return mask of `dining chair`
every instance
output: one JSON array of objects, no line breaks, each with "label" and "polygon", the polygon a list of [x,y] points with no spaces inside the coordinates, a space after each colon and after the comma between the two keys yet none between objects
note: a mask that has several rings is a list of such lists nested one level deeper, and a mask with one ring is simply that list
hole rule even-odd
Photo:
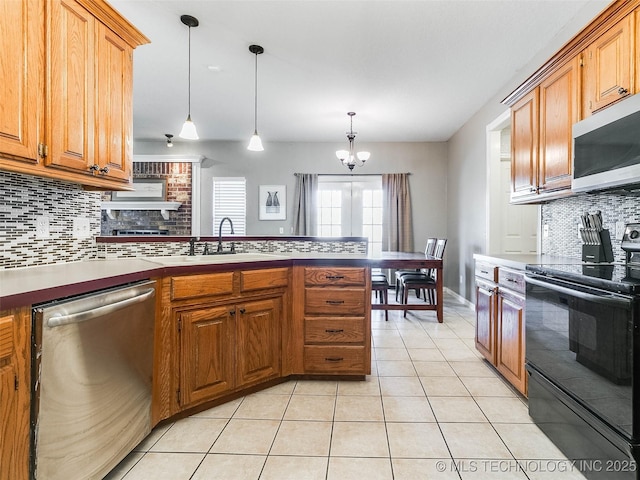
[{"label": "dining chair", "polygon": [[[398,295],[401,290],[401,286],[400,279],[403,275],[408,274],[413,274],[420,273],[420,269],[415,270],[399,270],[395,272],[395,287],[396,303],[398,300]],[[437,244],[437,238],[432,237],[427,239],[425,250],[425,255],[430,256],[434,255]],[[402,295],[399,296],[402,298]]]},{"label": "dining chair", "polygon": [[[388,303],[388,290],[389,286],[386,275],[382,274],[372,274],[371,287],[372,291],[376,291],[376,299],[380,301],[383,305]],[[385,310],[385,321],[388,321],[388,310]]]},{"label": "dining chair", "polygon": [[[420,273],[414,274],[407,274],[401,277],[400,282],[400,288],[402,292],[402,303],[407,304],[409,291],[415,289],[418,297],[421,298],[421,293],[424,294],[424,300],[427,301],[427,291],[429,296],[428,301],[432,304],[436,305],[436,296],[435,292],[437,283],[436,273],[436,269],[422,269]],[[433,256],[438,259],[443,259],[447,241],[447,239],[438,239]],[[404,310],[404,317],[406,317],[407,310]]]}]

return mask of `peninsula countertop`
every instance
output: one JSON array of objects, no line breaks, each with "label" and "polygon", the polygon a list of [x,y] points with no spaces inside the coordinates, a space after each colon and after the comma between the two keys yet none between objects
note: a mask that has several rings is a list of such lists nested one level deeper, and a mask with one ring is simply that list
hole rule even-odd
[{"label": "peninsula countertop", "polygon": [[230,255],[213,255],[146,257],[107,259],[96,259],[74,262],[0,270],[0,310],[39,303],[150,278],[159,277],[169,274],[201,273],[231,268],[263,268],[289,266],[300,264],[360,266],[367,266],[376,258],[361,254],[353,254],[306,252],[288,252],[271,254],[253,253],[241,253]]}]

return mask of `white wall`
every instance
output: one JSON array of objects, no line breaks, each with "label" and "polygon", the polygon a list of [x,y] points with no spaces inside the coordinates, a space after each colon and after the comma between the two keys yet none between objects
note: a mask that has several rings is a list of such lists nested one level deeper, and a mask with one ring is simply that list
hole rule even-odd
[{"label": "white wall", "polygon": [[563,30],[560,34],[550,40],[546,49],[536,53],[522,52],[523,66],[505,85],[499,88],[495,96],[487,103],[454,134],[448,143],[448,156],[449,160],[447,197],[448,211],[447,233],[449,240],[447,247],[447,262],[445,272],[445,286],[457,292],[468,300],[475,300],[473,273],[474,264],[473,253],[486,253],[486,209],[487,189],[486,126],[498,117],[506,107],[501,104],[502,100],[541,66],[568,41],[591,21],[607,4],[595,0],[581,10]]},{"label": "white wall", "polygon": [[[285,234],[290,234],[292,224],[291,215],[295,181],[294,173],[346,174],[349,170],[340,164],[335,155],[336,150],[344,147],[343,143],[270,143],[264,138],[265,152],[248,152],[244,142],[217,141],[175,142],[174,148],[168,150],[163,141],[139,141],[134,143],[134,153],[142,155],[156,154],[161,155],[202,155],[206,157],[201,174],[202,201],[201,206],[202,217],[201,236],[213,234],[211,202],[212,190],[212,176],[244,176],[247,180],[247,235],[279,235],[279,227],[284,227]],[[447,143],[356,143],[357,148],[371,151],[371,157],[364,167],[354,169],[354,174],[411,173],[410,182],[413,210],[415,251],[423,250],[427,236],[447,236]],[[262,184],[283,184],[287,186],[287,219],[283,221],[258,221],[258,187]]]}]

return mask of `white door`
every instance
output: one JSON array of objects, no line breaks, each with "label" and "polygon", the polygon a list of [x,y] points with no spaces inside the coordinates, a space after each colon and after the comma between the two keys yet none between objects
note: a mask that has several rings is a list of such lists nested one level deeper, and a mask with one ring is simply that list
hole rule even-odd
[{"label": "white door", "polygon": [[362,236],[367,237],[369,241],[369,252],[377,253],[381,252],[382,236],[382,189],[380,176],[372,176],[356,180],[333,178],[324,180],[320,177],[318,189],[318,235],[331,237]]}]

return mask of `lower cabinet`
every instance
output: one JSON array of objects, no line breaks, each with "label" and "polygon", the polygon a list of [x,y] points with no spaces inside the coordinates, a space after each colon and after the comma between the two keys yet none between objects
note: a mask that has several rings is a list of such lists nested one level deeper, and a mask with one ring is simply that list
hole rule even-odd
[{"label": "lower cabinet", "polygon": [[525,301],[524,294],[525,288],[524,273],[496,265],[481,264],[479,261],[476,265],[476,325],[475,344],[478,351],[519,391],[525,396],[527,392],[527,378],[524,365],[525,359],[525,320],[524,311]]},{"label": "lower cabinet", "polygon": [[219,306],[176,312],[179,336],[179,389],[177,395],[177,401],[181,407],[196,404],[232,390],[234,386],[234,320],[227,306]]},{"label": "lower cabinet", "polygon": [[178,398],[180,407],[185,408],[229,392],[236,388],[278,377],[280,373],[280,322],[281,298],[271,298],[232,305],[216,306],[176,312],[179,335],[179,365],[180,375]]},{"label": "lower cabinet", "polygon": [[495,364],[498,371],[515,387],[522,393],[526,395],[526,377],[525,365],[524,312],[525,300],[523,295],[499,287],[497,298],[496,350],[496,357]]},{"label": "lower cabinet", "polygon": [[29,452],[30,440],[29,436],[30,416],[30,375],[29,371],[31,319],[30,308],[27,307],[0,312],[0,480],[26,480],[29,476]]},{"label": "lower cabinet", "polygon": [[370,332],[370,272],[368,268],[328,267],[294,267],[294,289],[298,291],[294,296],[294,324],[302,334],[297,340],[296,356],[302,357],[297,361],[298,368],[296,373],[332,375],[367,375],[371,373]]}]

